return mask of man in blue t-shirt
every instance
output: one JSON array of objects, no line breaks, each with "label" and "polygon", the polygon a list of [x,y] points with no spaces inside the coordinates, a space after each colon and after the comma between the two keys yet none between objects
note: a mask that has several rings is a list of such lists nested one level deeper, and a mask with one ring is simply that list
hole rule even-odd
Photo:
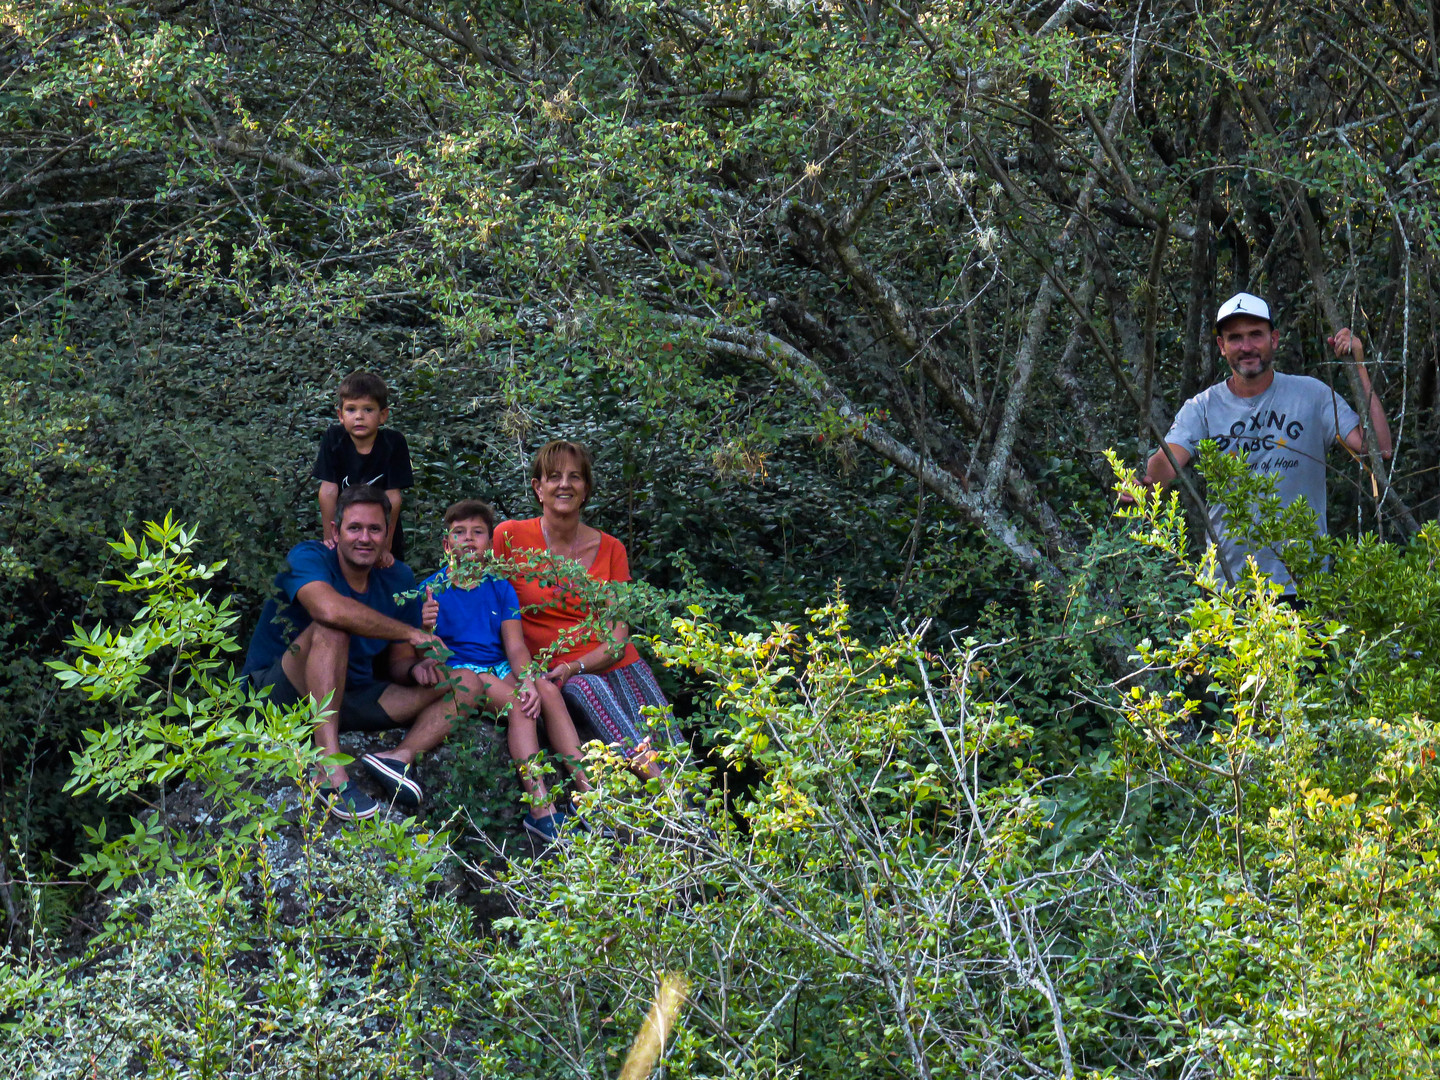
[{"label": "man in blue t-shirt", "polygon": [[[421,602],[397,603],[394,595],[414,588],[414,576],[403,562],[382,569],[377,565],[388,531],[390,507],[384,491],[364,484],[342,490],[336,503],[334,550],[317,539],[293,547],[274,583],[283,600],[268,599],[252,638],[243,671],[257,689],[269,687],[269,701],[289,707],[309,695],[317,705],[331,699],[314,734],[316,745],[329,755],[339,754],[339,730],[377,730],[409,725],[409,730],[396,752],[408,761],[439,744],[452,727],[455,695],[447,694],[434,650],[442,647],[438,637],[420,628]],[[321,792],[330,799],[330,813],[341,819],[368,818],[381,808],[337,765],[329,769]],[[419,807],[421,788],[409,775],[387,792],[396,804],[409,808]],[[376,680],[374,672],[377,659],[388,673],[388,680]]]}]

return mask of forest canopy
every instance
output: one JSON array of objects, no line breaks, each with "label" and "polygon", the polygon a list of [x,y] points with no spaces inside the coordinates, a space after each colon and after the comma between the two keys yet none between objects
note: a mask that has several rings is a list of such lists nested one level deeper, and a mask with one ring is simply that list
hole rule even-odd
[{"label": "forest canopy", "polygon": [[[665,969],[688,971],[692,999],[666,1067],[677,1076],[1401,1075],[1431,1063],[1437,941],[1424,907],[1433,866],[1437,454],[1440,107],[1435,11],[1417,3],[760,2],[326,0],[0,1],[0,709],[0,883],[6,922],[0,1049],[37,1075],[74,1074],[83,1042],[105,1031],[115,1067],[163,1072],[188,1056],[212,1071],[281,1076],[323,1026],[376,1076],[415,1060],[436,1075],[611,1075]],[[715,828],[692,847],[582,845],[583,874],[546,860],[497,868],[453,821],[383,835],[377,849],[315,848],[307,912],[349,892],[381,905],[347,917],[349,956],[303,920],[277,930],[255,832],[227,832],[213,855],[163,837],[167,791],[234,767],[210,796],[234,810],[286,773],[282,719],[258,734],[215,680],[245,639],[285,550],[318,533],[311,465],[342,375],[363,367],[385,378],[417,468],[406,520],[417,569],[438,565],[441,510],[460,497],[488,498],[506,518],[532,515],[528,459],[549,438],[579,438],[597,453],[592,520],[625,541],[638,578],[724,600],[641,628],[693,738],[694,760],[674,764]],[[1181,403],[1228,373],[1213,335],[1217,306],[1237,290],[1267,297],[1281,335],[1276,364],[1362,400],[1355,370],[1325,344],[1344,325],[1360,336],[1395,442],[1329,458],[1330,538],[1309,549],[1301,614],[1252,581],[1230,590],[1204,567],[1201,500],[1225,490],[1264,508],[1265,493],[1220,464],[1116,515],[1117,487],[1157,447]],[[99,680],[90,699],[54,678],[106,633],[151,626],[178,583],[207,656],[146,637],[216,728],[168,775],[141,738],[115,759],[85,740],[106,726],[177,740],[174,717]],[[670,813],[614,771],[615,816],[632,832],[663,831]],[[478,915],[434,880],[464,858],[506,915]],[[158,582],[135,545],[144,538],[176,577]],[[129,972],[148,988],[107,1013]],[[226,1012],[255,1026],[220,1037]],[[236,960],[263,938],[266,963]]]}]

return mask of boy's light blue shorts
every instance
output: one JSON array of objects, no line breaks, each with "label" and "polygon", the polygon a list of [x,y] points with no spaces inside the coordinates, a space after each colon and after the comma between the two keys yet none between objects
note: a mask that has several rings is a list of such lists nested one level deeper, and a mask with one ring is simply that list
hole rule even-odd
[{"label": "boy's light blue shorts", "polygon": [[465,662],[448,661],[447,666],[453,669],[464,669],[480,674],[487,674],[492,675],[498,679],[503,680],[512,674],[511,664],[507,661],[502,661],[496,664],[488,665]]}]

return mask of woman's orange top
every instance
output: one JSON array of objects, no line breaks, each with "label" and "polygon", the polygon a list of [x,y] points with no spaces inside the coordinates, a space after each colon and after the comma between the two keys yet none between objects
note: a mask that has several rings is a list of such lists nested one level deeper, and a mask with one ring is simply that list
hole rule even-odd
[{"label": "woman's orange top", "polygon": [[[543,586],[525,577],[511,578],[522,609],[522,627],[525,643],[533,656],[560,644],[549,666],[578,660],[603,642],[596,634],[574,637],[574,628],[588,613],[584,603],[559,586]],[[540,518],[505,521],[495,529],[493,548],[497,555],[503,557],[529,550],[547,551]],[[616,537],[602,531],[599,549],[588,571],[590,578],[600,581],[625,582],[631,581],[626,548]],[[635,647],[627,641],[624,654],[610,671],[633,663],[640,658]]]}]

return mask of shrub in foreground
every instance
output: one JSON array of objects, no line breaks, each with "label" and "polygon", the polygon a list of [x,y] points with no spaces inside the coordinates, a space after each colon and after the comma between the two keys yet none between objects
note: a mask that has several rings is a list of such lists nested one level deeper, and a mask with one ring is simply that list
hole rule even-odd
[{"label": "shrub in foreground", "polygon": [[[1090,692],[1113,717],[1112,737],[1060,776],[1045,772],[1032,717],[1016,716],[986,665],[990,645],[970,640],[938,653],[922,628],[877,645],[855,638],[841,599],[812,612],[810,624],[733,633],[692,607],[653,646],[659,657],[708,680],[707,721],[716,753],[755,782],[674,758],[664,783],[640,781],[599,746],[589,752],[600,789],[580,806],[595,830],[545,858],[478,859],[484,838],[413,821],[376,822],[342,832],[270,807],[276,783],[305,784],[307,711],[256,713],[219,673],[230,649],[226,608],[200,593],[188,532],[156,525],[125,583],[148,600],[130,628],[76,633],[81,656],[59,674],[120,710],[77,757],[75,785],[156,804],[124,837],[97,836],[87,869],[108,897],[106,926],[79,955],[65,955],[40,934],[6,955],[0,1057],[25,1076],[128,1071],[153,1076],[613,1076],[663,977],[681,972],[690,991],[664,1058],[669,1076],[1394,1076],[1426,1069],[1434,1024],[1435,725],[1382,674],[1434,632],[1417,624],[1416,591],[1434,587],[1429,533],[1407,551],[1384,549],[1363,565],[1337,545],[1332,578],[1306,587],[1359,605],[1363,626],[1291,609],[1253,577],[1229,590],[1189,557],[1177,505],[1152,497],[1130,512],[1137,540],[1199,584],[1200,598],[1173,618],[1174,633],[1139,646],[1134,677]],[[222,812],[204,839],[166,821],[163,793],[182,781],[204,785]],[[282,911],[271,852],[279,829],[303,836],[304,858],[289,871],[299,904]],[[459,864],[502,914],[486,922],[444,888]]]}]

